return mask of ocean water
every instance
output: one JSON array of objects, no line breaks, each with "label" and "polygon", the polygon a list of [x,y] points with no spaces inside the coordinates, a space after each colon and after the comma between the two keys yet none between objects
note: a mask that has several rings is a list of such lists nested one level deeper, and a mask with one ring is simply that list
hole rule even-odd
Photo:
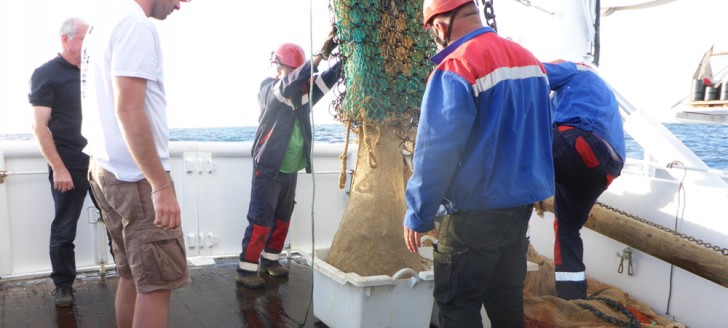
[{"label": "ocean water", "polygon": [[[706,164],[715,169],[728,170],[728,125],[702,124],[666,124],[665,126],[679,139],[699,156]],[[196,128],[174,129],[170,130],[170,140],[175,141],[200,141],[231,142],[252,141],[257,127],[251,126],[238,127]],[[314,130],[314,138],[316,142],[331,143],[343,143],[345,139],[345,128],[343,124],[328,124],[324,125],[317,125]],[[643,158],[644,150],[631,138],[627,134],[626,139],[628,157]],[[0,134],[0,140],[33,140],[32,134]],[[349,139],[353,142],[355,136],[351,135]]]}]

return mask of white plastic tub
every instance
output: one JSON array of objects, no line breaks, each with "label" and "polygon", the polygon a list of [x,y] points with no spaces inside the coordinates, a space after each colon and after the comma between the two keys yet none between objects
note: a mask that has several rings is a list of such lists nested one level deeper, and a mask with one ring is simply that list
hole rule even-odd
[{"label": "white plastic tub", "polygon": [[390,276],[383,275],[362,277],[355,273],[345,273],[325,262],[329,249],[316,250],[314,261],[314,289],[313,293],[314,315],[328,326],[333,328],[366,327],[380,328],[387,327],[429,327],[433,302],[434,275],[432,271],[417,272],[412,269],[405,268]]}]

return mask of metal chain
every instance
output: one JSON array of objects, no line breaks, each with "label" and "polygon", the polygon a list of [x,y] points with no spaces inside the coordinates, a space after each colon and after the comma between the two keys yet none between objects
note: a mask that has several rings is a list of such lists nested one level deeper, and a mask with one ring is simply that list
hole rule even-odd
[{"label": "metal chain", "polygon": [[600,301],[604,303],[608,306],[625,315],[628,320],[621,320],[617,318],[609,316],[596,308],[588,304],[584,303],[577,303],[578,306],[587,310],[594,314],[597,317],[612,324],[617,325],[623,327],[633,328],[637,328],[642,327],[640,323],[632,313],[618,302],[610,299],[590,296],[587,300],[593,300]]},{"label": "metal chain", "polygon": [[631,214],[624,211],[605,204],[600,202],[595,203],[601,206],[612,211],[646,224],[672,234],[676,236],[689,241],[713,250],[722,254],[725,256],[728,256],[728,248],[721,248],[720,246],[712,244],[680,232],[671,229],[649,221]]},{"label": "metal chain", "polygon": [[487,25],[497,31],[497,28],[496,17],[494,13],[493,2],[493,0],[482,0],[484,16],[486,21]]}]

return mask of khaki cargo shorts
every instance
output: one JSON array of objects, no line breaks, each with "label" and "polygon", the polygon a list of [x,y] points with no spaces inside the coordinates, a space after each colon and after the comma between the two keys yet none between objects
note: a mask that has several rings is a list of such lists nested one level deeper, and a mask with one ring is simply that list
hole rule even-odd
[{"label": "khaki cargo shorts", "polygon": [[90,164],[89,179],[92,191],[103,213],[103,218],[111,236],[117,271],[121,277],[134,280],[138,294],[161,290],[170,290],[186,286],[190,281],[188,272],[183,234],[181,228],[165,230],[154,225],[155,214],[151,194],[151,186],[146,179],[135,182],[119,181],[113,174],[99,165],[92,159]]}]

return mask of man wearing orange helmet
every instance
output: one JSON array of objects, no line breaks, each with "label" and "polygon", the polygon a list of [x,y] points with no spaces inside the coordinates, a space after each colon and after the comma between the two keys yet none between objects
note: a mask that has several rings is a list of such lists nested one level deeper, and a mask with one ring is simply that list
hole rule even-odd
[{"label": "man wearing orange helmet", "polygon": [[259,94],[260,117],[252,151],[254,170],[248,216],[248,225],[245,231],[237,271],[236,281],[247,288],[263,288],[266,282],[258,275],[258,270],[275,277],[287,277],[288,271],[278,261],[286,238],[294,205],[298,171],[305,168],[307,173],[311,173],[311,156],[312,132],[309,99],[315,104],[339,79],[341,62],[337,62],[325,71],[311,76],[312,66],[314,72],[322,59],[327,60],[334,45],[334,28],[318,54],[306,62],[303,48],[293,43],[283,43],[271,55],[270,62],[276,66],[277,74],[276,78],[267,78],[262,82]]},{"label": "man wearing orange helmet", "polygon": [[406,211],[404,221],[404,238],[410,252],[418,251],[422,234],[435,228],[435,215],[444,199],[447,211],[439,226],[439,239],[434,252],[434,297],[439,307],[439,327],[483,327],[479,309],[484,306],[493,327],[524,327],[524,314],[522,290],[526,272],[527,231],[533,203],[551,197],[554,192],[554,176],[551,147],[551,118],[548,95],[549,89],[543,66],[530,52],[517,44],[498,36],[492,28],[483,26],[477,6],[472,0],[425,0],[423,6],[424,26],[429,29],[440,51],[431,59],[437,65],[429,79],[423,98],[413,161],[415,169],[406,189]]}]

